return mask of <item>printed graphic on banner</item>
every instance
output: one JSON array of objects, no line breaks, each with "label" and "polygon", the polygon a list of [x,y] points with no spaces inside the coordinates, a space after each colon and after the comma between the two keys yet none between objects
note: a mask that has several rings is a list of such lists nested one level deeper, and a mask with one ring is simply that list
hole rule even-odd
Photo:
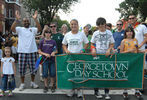
[{"label": "printed graphic on banner", "polygon": [[63,55],[59,55],[56,57],[57,67],[57,84],[58,88],[69,89],[81,87],[86,87],[97,88],[95,87],[104,88],[104,87],[111,88],[142,88],[143,82],[143,70],[144,54],[140,53],[141,54],[121,54],[113,55],[113,57],[111,58],[104,55],[98,55],[95,57],[89,54],[79,54]]}]

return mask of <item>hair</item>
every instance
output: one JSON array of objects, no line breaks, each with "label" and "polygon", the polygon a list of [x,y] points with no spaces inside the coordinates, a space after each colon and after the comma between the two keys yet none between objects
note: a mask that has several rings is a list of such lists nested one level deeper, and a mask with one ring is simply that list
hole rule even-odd
[{"label": "hair", "polygon": [[112,24],[111,23],[107,23],[106,26],[110,27],[110,30],[112,28]]},{"label": "hair", "polygon": [[123,21],[122,20],[118,20],[117,22],[121,22],[123,26]]},{"label": "hair", "polygon": [[5,49],[9,49],[10,51],[10,56],[12,57],[13,56],[11,48],[12,47],[6,46],[3,51],[3,57],[6,57],[5,53]]},{"label": "hair", "polygon": [[68,26],[65,24],[64,23],[61,27],[61,29],[64,27],[66,27],[68,31]]},{"label": "hair", "polygon": [[57,22],[51,22],[50,25],[53,24],[55,24],[56,28],[57,26]]},{"label": "hair", "polygon": [[97,26],[101,25],[106,24],[106,22],[105,18],[101,17],[100,17],[96,20],[96,24]]},{"label": "hair", "polygon": [[137,17],[136,14],[132,14],[128,15],[128,21],[129,19],[130,16],[134,16],[136,18]]},{"label": "hair", "polygon": [[51,30],[46,30],[48,29],[44,30],[44,36],[45,38],[45,33],[47,33],[47,32],[52,34]]},{"label": "hair", "polygon": [[70,22],[75,21],[78,25],[78,20],[77,19],[73,19],[69,22],[72,23]]},{"label": "hair", "polygon": [[135,37],[135,33],[133,28],[130,26],[126,28],[124,34],[124,38],[127,38],[127,34],[125,33],[129,32],[133,32],[132,39]]}]

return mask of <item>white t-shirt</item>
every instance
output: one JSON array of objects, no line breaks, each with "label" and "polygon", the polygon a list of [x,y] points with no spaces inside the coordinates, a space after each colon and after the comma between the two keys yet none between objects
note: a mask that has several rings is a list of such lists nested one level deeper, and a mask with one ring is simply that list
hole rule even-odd
[{"label": "white t-shirt", "polygon": [[80,53],[80,52],[84,47],[83,46],[83,42],[85,44],[89,43],[89,42],[86,36],[83,32],[79,32],[76,34],[71,33],[71,31],[67,33],[67,35],[66,33],[62,42],[62,44],[67,45],[68,45],[68,50],[72,53]]},{"label": "white t-shirt", "polygon": [[3,62],[3,74],[14,74],[13,65],[12,63],[16,60],[12,57],[6,58],[7,57],[3,58],[2,57],[1,62]]},{"label": "white t-shirt", "polygon": [[95,31],[92,36],[91,42],[95,44],[96,44],[96,52],[100,54],[105,54],[107,50],[108,49],[110,44],[114,43],[114,39],[111,31],[107,30],[105,32],[101,32],[98,30],[99,31]]},{"label": "white t-shirt", "polygon": [[[147,34],[147,29],[145,25],[139,24],[141,25],[139,25],[134,29],[135,33],[135,37],[138,41],[139,46],[144,40],[144,34]],[[145,50],[145,44],[139,49],[141,50]]]},{"label": "white t-shirt", "polygon": [[38,30],[36,30],[38,29],[34,27],[30,28],[20,27],[16,27],[16,32],[18,35],[18,51],[16,52],[21,53],[32,53],[37,52],[37,47],[35,39],[35,35],[36,35]]}]

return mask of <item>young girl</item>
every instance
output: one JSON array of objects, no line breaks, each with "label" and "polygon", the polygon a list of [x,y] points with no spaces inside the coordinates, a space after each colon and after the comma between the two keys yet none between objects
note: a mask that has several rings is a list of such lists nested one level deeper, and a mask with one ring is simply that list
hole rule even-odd
[{"label": "young girl", "polygon": [[45,94],[48,90],[48,69],[50,72],[49,71],[50,76],[51,84],[50,82],[51,87],[51,91],[54,92],[55,92],[55,77],[56,73],[55,64],[55,57],[54,57],[57,52],[57,48],[56,48],[57,46],[55,40],[51,40],[51,33],[52,35],[51,31],[47,30],[44,32],[44,36],[45,35],[43,40],[40,41],[38,53],[42,55],[43,57],[44,62],[43,63],[43,72],[44,84],[45,86],[43,91]]},{"label": "young girl", "polygon": [[[70,25],[71,31],[65,34],[64,38],[62,42],[63,46],[63,51],[64,49],[65,53],[69,54],[70,53],[82,53],[86,50],[84,49],[87,49],[89,41],[88,40],[85,34],[81,32],[79,32],[79,25],[77,20],[75,19],[73,19],[70,21]],[[75,88],[74,88],[68,92],[67,95],[68,97],[72,97],[75,93]],[[77,96],[78,98],[83,97],[83,93],[81,89],[78,88],[77,91]],[[83,45],[84,44],[86,45]]]},{"label": "young girl", "polygon": [[[120,49],[120,53],[137,53],[138,51],[138,42],[136,38],[133,37],[135,37],[135,33],[132,27],[127,27],[124,34],[124,38],[121,43]],[[135,92],[135,96],[139,98],[140,98],[142,94],[138,91],[140,90],[136,90]],[[123,97],[126,98],[128,98],[128,93],[126,89],[125,89],[123,93]]]},{"label": "young girl", "polygon": [[14,76],[16,75],[16,71],[15,62],[14,64],[15,60],[12,56],[11,58],[11,48],[9,47],[5,47],[4,52],[4,58],[1,59],[1,75],[2,79],[1,84],[1,91],[0,96],[4,96],[4,92],[7,90],[9,90],[8,96],[12,96],[12,90],[14,90],[16,86],[15,84],[15,80]]}]

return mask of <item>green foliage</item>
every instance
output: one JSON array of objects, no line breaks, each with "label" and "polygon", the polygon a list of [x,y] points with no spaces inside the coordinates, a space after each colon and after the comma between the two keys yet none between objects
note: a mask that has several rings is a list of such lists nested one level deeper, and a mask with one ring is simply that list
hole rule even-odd
[{"label": "green foliage", "polygon": [[125,0],[119,4],[119,8],[116,8],[117,11],[121,13],[120,19],[121,18],[126,19],[127,21],[128,15],[132,14],[136,15],[140,15],[142,20],[146,20],[145,19],[147,15],[146,8],[147,10],[147,1],[145,0]]},{"label": "green foliage", "polygon": [[80,1],[78,0],[22,0],[22,4],[23,3],[25,8],[27,9],[30,14],[36,10],[37,10],[41,17],[40,19],[40,23],[43,24],[49,23],[50,25],[50,23],[54,18],[54,17],[57,13],[59,10],[60,9],[64,12],[66,12],[70,10],[71,5],[72,5],[76,3]]}]

